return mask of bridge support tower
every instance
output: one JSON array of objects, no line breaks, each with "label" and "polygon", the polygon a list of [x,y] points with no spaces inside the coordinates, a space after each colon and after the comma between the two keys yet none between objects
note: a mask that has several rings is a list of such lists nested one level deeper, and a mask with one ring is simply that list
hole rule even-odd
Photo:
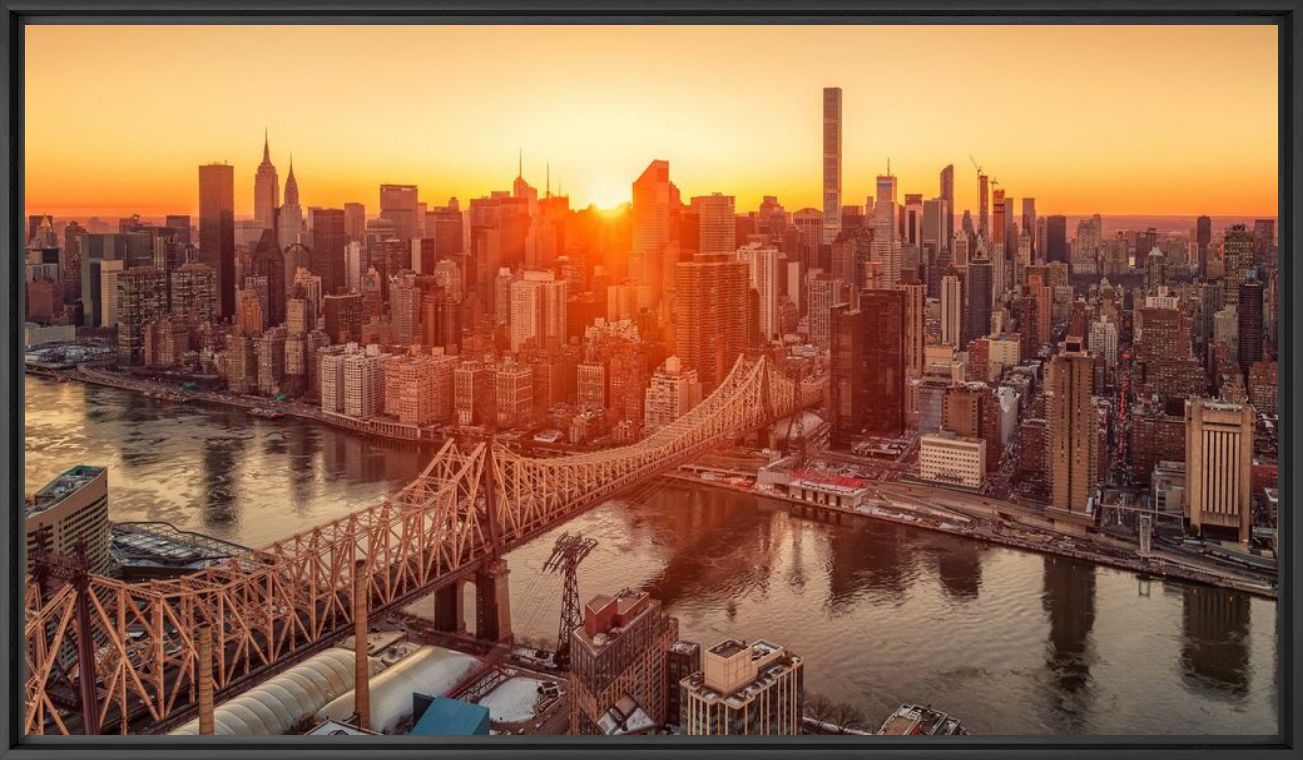
[{"label": "bridge support tower", "polygon": [[510,642],[513,638],[510,610],[510,597],[508,583],[509,570],[505,561],[499,557],[486,562],[475,574],[476,597],[476,637],[482,640],[497,643]]},{"label": "bridge support tower", "polygon": [[434,612],[433,618],[436,630],[447,633],[460,634],[466,634],[465,611],[463,588],[464,581],[458,579],[436,590],[433,596]]}]

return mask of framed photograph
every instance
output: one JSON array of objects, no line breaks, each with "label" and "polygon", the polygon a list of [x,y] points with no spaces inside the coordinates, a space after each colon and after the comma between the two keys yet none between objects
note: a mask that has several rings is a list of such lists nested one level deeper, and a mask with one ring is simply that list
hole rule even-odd
[{"label": "framed photograph", "polygon": [[1101,757],[1106,754],[1299,756],[1297,546],[1298,319],[1299,1],[942,3],[298,2],[228,5],[155,0],[108,4],[2,0],[6,68],[5,463],[0,757],[342,757],[803,756]]}]

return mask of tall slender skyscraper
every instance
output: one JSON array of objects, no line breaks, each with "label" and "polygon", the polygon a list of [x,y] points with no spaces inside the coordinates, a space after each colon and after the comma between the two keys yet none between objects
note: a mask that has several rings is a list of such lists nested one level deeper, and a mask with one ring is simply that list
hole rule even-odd
[{"label": "tall slender skyscraper", "polygon": [[200,260],[215,271],[218,296],[218,315],[230,318],[235,312],[235,252],[234,229],[234,169],[230,164],[215,163],[199,166],[199,238]]},{"label": "tall slender skyscraper", "polygon": [[841,229],[841,208],[842,174],[841,162],[842,148],[842,92],[840,88],[830,87],[823,90],[823,244],[830,244],[835,240]]},{"label": "tall slender skyscraper", "polygon": [[940,176],[940,190],[939,197],[946,202],[945,215],[945,228],[941,240],[945,241],[944,245],[948,246],[954,234],[954,169],[953,164],[949,164],[942,169]]},{"label": "tall slender skyscraper", "polygon": [[274,228],[276,210],[279,205],[279,182],[277,172],[270,159],[268,138],[265,131],[263,159],[256,171],[254,186],[254,218],[264,230]]},{"label": "tall slender skyscraper", "polygon": [[989,211],[989,179],[987,175],[979,171],[978,176],[979,216],[978,232],[985,239],[990,240]]}]

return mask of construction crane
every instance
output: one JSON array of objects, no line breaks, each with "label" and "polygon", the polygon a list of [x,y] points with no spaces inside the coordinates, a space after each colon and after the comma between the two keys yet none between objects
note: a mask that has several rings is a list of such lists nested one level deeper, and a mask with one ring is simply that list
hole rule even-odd
[{"label": "construction crane", "polygon": [[570,637],[572,632],[581,623],[577,576],[577,569],[581,561],[591,553],[598,542],[581,534],[565,532],[557,538],[551,554],[543,566],[543,572],[559,573],[563,575],[563,591],[555,659],[557,666],[565,666],[569,661]]},{"label": "construction crane", "polygon": [[974,166],[978,174],[980,175],[984,172],[982,168],[971,154],[968,154],[970,161]]}]

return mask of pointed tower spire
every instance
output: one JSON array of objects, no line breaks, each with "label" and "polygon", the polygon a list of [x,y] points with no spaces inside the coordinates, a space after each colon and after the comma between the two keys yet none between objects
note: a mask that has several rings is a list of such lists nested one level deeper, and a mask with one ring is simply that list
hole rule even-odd
[{"label": "pointed tower spire", "polygon": [[523,178],[523,149],[518,149],[518,178]]},{"label": "pointed tower spire", "polygon": [[269,143],[268,130],[265,125],[264,134],[264,153],[263,160],[266,164],[270,162],[269,155]]}]

